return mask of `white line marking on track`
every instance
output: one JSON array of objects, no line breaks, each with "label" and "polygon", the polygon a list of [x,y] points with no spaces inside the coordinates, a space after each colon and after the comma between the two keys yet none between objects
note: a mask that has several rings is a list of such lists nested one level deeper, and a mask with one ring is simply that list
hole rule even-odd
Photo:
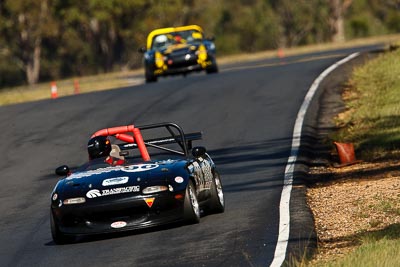
[{"label": "white line marking on track", "polygon": [[282,190],[280,204],[280,211],[279,234],[275,251],[274,258],[270,266],[273,267],[277,267],[282,265],[285,259],[289,236],[290,228],[290,200],[292,188],[294,168],[297,160],[301,139],[301,132],[304,120],[304,117],[314,95],[323,79],[336,68],[345,63],[358,56],[361,53],[357,52],[350,55],[332,65],[320,74],[313,83],[307,93],[301,106],[297,116],[293,132],[293,137],[292,142],[291,153],[286,166],[285,171],[283,188]]}]

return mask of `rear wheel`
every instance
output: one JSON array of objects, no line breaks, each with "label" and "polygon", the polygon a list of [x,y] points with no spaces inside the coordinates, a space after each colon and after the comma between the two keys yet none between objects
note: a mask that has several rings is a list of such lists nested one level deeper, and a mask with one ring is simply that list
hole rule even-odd
[{"label": "rear wheel", "polygon": [[200,208],[197,197],[196,193],[195,188],[192,181],[189,181],[188,185],[186,189],[184,204],[184,218],[186,222],[191,223],[199,223],[200,221]]},{"label": "rear wheel", "polygon": [[60,231],[53,214],[50,210],[50,216],[51,232],[53,240],[56,244],[64,244],[72,242],[74,239],[74,237],[65,235],[61,232]]},{"label": "rear wheel", "polygon": [[223,190],[221,181],[219,173],[215,170],[213,181],[211,187],[211,194],[210,205],[209,207],[211,212],[216,213],[223,213],[225,209],[225,202]]}]

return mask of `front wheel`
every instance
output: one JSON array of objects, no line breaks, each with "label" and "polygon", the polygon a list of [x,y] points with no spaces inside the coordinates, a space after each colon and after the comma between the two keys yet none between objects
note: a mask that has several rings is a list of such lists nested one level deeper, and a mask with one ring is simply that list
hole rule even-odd
[{"label": "front wheel", "polygon": [[145,77],[146,83],[158,82],[157,81],[157,76],[154,75],[150,70],[146,70],[145,73]]},{"label": "front wheel", "polygon": [[213,181],[211,187],[211,196],[210,203],[209,207],[211,212],[216,213],[223,213],[225,209],[225,202],[222,184],[219,173],[215,170]]},{"label": "front wheel", "polygon": [[215,59],[214,60],[213,58],[212,63],[207,69],[206,67],[206,73],[209,74],[218,73],[219,71],[218,66]]},{"label": "front wheel", "polygon": [[56,222],[53,214],[51,210],[50,212],[50,218],[51,232],[53,240],[55,243],[60,245],[62,244],[71,243],[74,239],[72,236],[68,236],[60,232],[59,228]]},{"label": "front wheel", "polygon": [[195,188],[192,181],[189,181],[185,194],[184,207],[184,220],[189,223],[199,223],[200,221],[200,208],[197,197],[196,193]]}]

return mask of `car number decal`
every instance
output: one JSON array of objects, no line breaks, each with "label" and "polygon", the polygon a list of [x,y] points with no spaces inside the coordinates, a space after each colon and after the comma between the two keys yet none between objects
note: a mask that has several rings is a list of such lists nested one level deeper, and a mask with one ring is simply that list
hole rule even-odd
[{"label": "car number decal", "polygon": [[157,164],[139,164],[137,165],[124,166],[121,170],[127,172],[141,172],[146,171],[157,168],[160,166]]}]

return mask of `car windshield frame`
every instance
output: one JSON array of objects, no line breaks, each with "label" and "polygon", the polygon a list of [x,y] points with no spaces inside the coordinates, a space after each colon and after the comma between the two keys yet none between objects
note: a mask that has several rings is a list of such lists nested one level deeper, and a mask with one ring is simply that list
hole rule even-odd
[{"label": "car windshield frame", "polygon": [[200,26],[196,25],[189,25],[185,26],[173,27],[166,28],[162,28],[156,29],[152,31],[148,34],[146,48],[147,50],[151,50],[153,47],[153,40],[154,42],[156,36],[163,35],[171,34],[171,35],[175,33],[188,31],[192,31],[196,33],[200,34],[201,37],[199,39],[203,40],[203,30]]},{"label": "car windshield frame", "polygon": [[[169,46],[183,44],[193,44],[200,43],[203,41],[203,37],[202,33],[196,30],[186,30],[182,31],[177,31],[164,34],[155,35],[152,41],[151,50],[164,50],[168,48]],[[156,42],[156,39],[160,37],[161,36],[165,36],[165,42],[161,43]]]}]

